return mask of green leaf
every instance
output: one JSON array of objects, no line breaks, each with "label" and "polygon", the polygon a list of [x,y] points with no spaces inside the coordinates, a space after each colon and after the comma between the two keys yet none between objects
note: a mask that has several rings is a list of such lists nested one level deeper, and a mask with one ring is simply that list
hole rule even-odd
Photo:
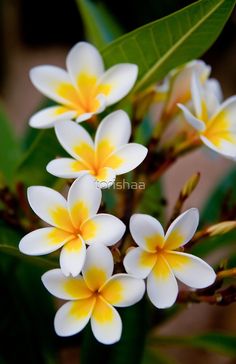
[{"label": "green leaf", "polygon": [[188,336],[162,336],[150,338],[148,342],[152,347],[155,346],[159,347],[162,345],[170,345],[177,346],[179,345],[196,348],[203,349],[232,357],[236,357],[236,335],[234,335],[223,333],[219,333],[211,332],[213,333],[208,333],[200,335]]},{"label": "green leaf", "polygon": [[16,136],[13,131],[11,124],[3,110],[2,106],[0,104],[0,125],[1,129],[0,138],[0,178],[3,177],[3,182],[4,180],[11,185],[12,182],[16,166],[20,156],[20,150],[18,142]]},{"label": "green leaf", "polygon": [[142,364],[173,364],[175,363],[172,358],[170,359],[162,354],[161,354],[155,350],[148,348],[147,347],[145,351],[143,357]]},{"label": "green leaf", "polygon": [[100,3],[96,4],[88,0],[76,0],[84,25],[86,36],[87,39],[94,44],[97,48],[101,49],[109,43],[118,37],[122,35],[121,27],[117,24],[103,4],[104,3]]},{"label": "green leaf", "polygon": [[31,185],[35,185],[39,184],[51,186],[57,179],[46,171],[46,165],[53,159],[58,156],[65,156],[66,154],[60,145],[55,135],[54,129],[48,129],[39,131],[34,138],[32,143],[29,147],[18,166],[17,171],[17,176],[18,180],[24,182],[27,186]]},{"label": "green leaf", "polygon": [[49,269],[58,268],[58,264],[54,261],[49,259],[38,257],[33,257],[25,255],[21,253],[20,253],[19,249],[13,246],[6,244],[0,244],[0,253],[3,253],[13,257],[15,257],[22,261],[23,261],[37,267],[37,266],[45,269]]},{"label": "green leaf", "polygon": [[172,69],[186,62],[199,57],[210,47],[219,35],[231,13],[236,0],[201,0],[189,6],[166,17],[143,26],[119,38],[107,46],[102,52],[107,67],[122,62],[129,62],[137,64],[139,68],[139,77],[134,91],[140,90],[161,79]]},{"label": "green leaf", "polygon": [[165,201],[163,198],[163,190],[161,181],[159,179],[159,181],[152,184],[145,189],[139,209],[139,212],[149,214],[153,216],[159,220],[163,223],[164,223],[164,211]]}]

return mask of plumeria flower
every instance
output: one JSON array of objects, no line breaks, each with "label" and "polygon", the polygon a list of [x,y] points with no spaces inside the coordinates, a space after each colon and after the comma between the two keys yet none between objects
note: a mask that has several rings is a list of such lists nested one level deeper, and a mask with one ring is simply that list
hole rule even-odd
[{"label": "plumeria flower", "polygon": [[137,167],[144,159],[147,153],[147,148],[137,143],[128,143],[131,133],[131,124],[128,116],[123,110],[118,110],[105,117],[98,127],[94,143],[88,132],[81,126],[71,121],[59,121],[55,127],[56,134],[59,141],[63,147],[73,158],[62,158],[51,161],[47,166],[47,171],[56,176],[63,178],[76,178],[82,174],[89,173],[97,179],[98,185],[102,188],[110,187],[114,181],[116,176],[130,171]]},{"label": "plumeria flower", "polygon": [[151,109],[151,113],[152,117],[155,121],[164,118],[170,118],[174,116],[178,111],[177,103],[181,103],[185,104],[191,100],[191,82],[192,76],[194,72],[202,84],[204,84],[208,78],[211,71],[211,67],[204,62],[200,60],[195,60],[188,63],[169,72],[162,84],[156,87],[156,93],[153,106]]},{"label": "plumeria flower", "polygon": [[197,228],[199,220],[198,210],[193,208],[186,211],[173,221],[165,235],[161,225],[158,220],[148,215],[142,214],[136,214],[131,217],[130,224],[130,230],[133,238],[139,247],[129,250],[124,260],[124,265],[127,272],[139,278],[147,278],[147,293],[152,303],[158,308],[166,308],[172,306],[176,300],[178,292],[177,278],[185,284],[193,288],[203,288],[211,285],[214,281],[216,276],[214,270],[206,263],[198,257],[177,250],[187,243],[193,236]]},{"label": "plumeria flower", "polygon": [[121,319],[117,311],[113,306],[120,307],[125,307],[130,306],[140,301],[143,296],[145,289],[144,281],[127,274],[116,274],[112,276],[114,265],[112,255],[108,248],[99,244],[93,244],[87,250],[86,261],[82,271],[83,276],[79,275],[74,278],[71,277],[67,278],[63,275],[60,269],[54,269],[47,272],[42,276],[43,283],[49,292],[58,298],[69,301],[62,306],[56,314],[54,324],[56,333],[60,336],[68,336],[73,335],[81,331],[88,323],[91,319],[91,327],[94,335],[98,341],[104,344],[112,344],[120,340],[122,329],[122,324]]},{"label": "plumeria flower", "polygon": [[218,87],[216,81],[211,84],[208,84],[207,88],[202,87],[196,75],[193,74],[191,88],[192,92],[193,112],[180,103],[178,106],[183,112],[186,120],[199,134],[200,138],[205,145],[217,152],[229,158],[236,158],[236,96],[232,96],[221,104],[220,105],[221,95]]},{"label": "plumeria flower", "polygon": [[29,203],[34,212],[43,220],[51,226],[38,229],[28,234],[20,241],[19,248],[22,253],[29,255],[43,255],[53,252],[62,247],[60,255],[60,264],[63,274],[67,276],[71,273],[73,277],[79,274],[85,261],[86,253],[86,245],[101,243],[108,246],[115,244],[123,236],[125,229],[125,225],[117,218],[111,215],[102,213],[97,214],[101,201],[101,191],[96,186],[92,177],[88,175],[84,175],[73,183],[69,191],[67,202],[60,193],[50,188],[38,186],[33,186],[28,189],[28,197]]},{"label": "plumeria flower", "polygon": [[97,114],[103,111],[106,107],[115,103],[127,95],[133,86],[136,80],[138,72],[138,67],[134,64],[124,63],[115,65],[105,72],[103,61],[100,54],[96,48],[90,44],[85,42],[78,42],[70,51],[66,59],[66,63],[67,71],[58,67],[48,65],[38,66],[32,69],[30,73],[30,78],[35,87],[46,96],[58,103],[59,105],[47,108],[35,114],[30,120],[30,126],[37,128],[48,128],[53,126],[59,120],[65,120],[75,118],[77,122],[81,122],[90,118],[93,114]]}]

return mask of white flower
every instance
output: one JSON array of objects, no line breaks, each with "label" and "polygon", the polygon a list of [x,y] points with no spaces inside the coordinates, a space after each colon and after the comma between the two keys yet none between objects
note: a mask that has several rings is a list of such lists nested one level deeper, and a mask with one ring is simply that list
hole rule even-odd
[{"label": "white flower", "polygon": [[85,261],[86,253],[86,245],[100,243],[106,245],[112,245],[119,241],[123,235],[125,230],[125,225],[117,218],[108,214],[97,214],[101,201],[101,191],[96,186],[92,177],[87,175],[75,181],[69,189],[67,202],[61,194],[54,190],[46,187],[36,186],[28,188],[28,199],[31,207],[38,216],[52,227],[45,227],[34,231],[26,235],[20,242],[19,247],[20,251],[28,255],[42,255],[50,253],[62,247],[60,255],[60,263],[62,271],[66,275],[72,274],[74,276],[79,274]]},{"label": "white flower", "polygon": [[177,103],[181,103],[186,104],[191,100],[191,83],[192,75],[195,73],[199,79],[202,84],[204,84],[208,78],[211,71],[211,67],[204,62],[200,60],[195,60],[190,62],[189,62],[182,66],[172,70],[165,78],[162,85],[158,85],[156,88],[156,94],[154,99],[154,103],[151,109],[151,115],[154,120],[157,121],[163,118],[172,118],[178,111]]},{"label": "white flower", "polygon": [[30,120],[30,126],[37,128],[48,128],[54,126],[58,120],[65,120],[75,118],[78,123],[88,119],[94,114],[102,112],[106,107],[115,103],[128,94],[135,82],[137,77],[138,69],[136,65],[127,63],[119,64],[115,65],[105,72],[103,61],[100,54],[96,48],[90,44],[85,42],[79,42],[72,48],[67,57],[66,61],[67,71],[58,67],[46,65],[33,68],[30,73],[30,77],[32,82],[37,89],[52,100],[56,101],[60,105],[47,108],[35,114]]},{"label": "white flower", "polygon": [[61,273],[60,269],[56,269],[46,272],[42,277],[43,283],[50,293],[59,298],[70,301],[62,306],[58,311],[55,317],[54,323],[56,333],[61,336],[68,336],[73,335],[81,331],[91,319],[91,327],[94,335],[99,342],[106,344],[112,344],[120,340],[122,329],[122,324],[121,319],[117,311],[113,306],[120,307],[125,307],[133,305],[140,300],[143,296],[145,289],[144,281],[133,277],[127,274],[116,274],[112,276],[114,265],[112,255],[108,248],[99,244],[94,244],[87,249],[86,261],[82,271],[83,276],[80,275],[74,278],[67,278]]},{"label": "white flower", "polygon": [[232,96],[221,104],[220,103],[222,98],[219,85],[216,80],[208,80],[212,83],[207,83],[206,87],[202,87],[196,75],[193,75],[191,87],[193,107],[193,113],[182,104],[178,104],[179,108],[183,111],[186,121],[196,129],[202,142],[210,148],[223,155],[230,158],[236,158],[236,96]]},{"label": "white flower", "polygon": [[198,257],[178,251],[177,249],[187,243],[193,236],[197,228],[199,219],[198,210],[193,208],[179,216],[170,226],[165,235],[160,222],[148,215],[140,214],[136,214],[131,217],[130,224],[130,230],[133,238],[139,247],[133,249],[128,252],[124,260],[124,265],[127,272],[141,278],[147,278],[147,293],[152,303],[159,308],[166,308],[171,306],[175,303],[178,292],[177,278],[188,286],[195,288],[203,288],[211,285],[214,281],[216,276],[214,270],[206,263]]},{"label": "white flower", "polygon": [[137,143],[128,143],[131,133],[131,124],[128,116],[123,110],[118,110],[105,117],[98,127],[94,142],[87,131],[81,126],[71,121],[62,121],[58,122],[55,128],[56,134],[59,141],[63,147],[73,158],[62,158],[51,161],[47,166],[47,171],[56,176],[64,178],[76,178],[82,174],[89,173],[95,177],[98,182],[98,187],[103,188],[110,187],[113,183],[116,176],[130,171],[137,167],[144,159],[147,153],[147,148]]}]

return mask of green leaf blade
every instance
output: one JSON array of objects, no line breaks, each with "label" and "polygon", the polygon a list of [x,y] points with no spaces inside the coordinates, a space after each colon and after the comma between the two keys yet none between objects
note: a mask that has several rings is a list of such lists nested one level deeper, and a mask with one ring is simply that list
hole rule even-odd
[{"label": "green leaf blade", "polygon": [[136,85],[134,91],[140,90],[161,79],[172,69],[192,59],[200,57],[213,43],[223,28],[235,4],[235,0],[201,0],[189,6],[168,16],[139,28],[121,37],[106,47],[102,53],[108,67],[121,62],[127,62],[136,63],[139,67],[139,77]]}]

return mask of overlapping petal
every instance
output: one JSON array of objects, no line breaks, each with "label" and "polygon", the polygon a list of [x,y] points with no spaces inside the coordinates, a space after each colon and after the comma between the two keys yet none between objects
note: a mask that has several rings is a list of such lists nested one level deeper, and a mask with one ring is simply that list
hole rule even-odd
[{"label": "overlapping petal", "polygon": [[131,274],[138,278],[146,278],[150,273],[156,262],[157,257],[155,253],[151,253],[144,250],[139,247],[135,248],[133,248],[129,250],[124,259],[123,263],[127,273]]},{"label": "overlapping petal", "polygon": [[54,296],[64,300],[78,300],[85,299],[91,297],[92,293],[86,285],[82,276],[78,276],[75,278],[69,277],[65,277],[65,276],[60,269],[53,269],[43,274],[42,281],[47,290]]},{"label": "overlapping petal", "polygon": [[21,240],[19,244],[19,250],[23,253],[29,255],[42,255],[51,253],[62,247],[62,246],[74,237],[69,233],[60,229],[51,227],[45,227],[47,228],[42,228],[31,232],[24,236]]},{"label": "overlapping petal", "polygon": [[119,307],[125,307],[130,306],[136,303],[141,300],[144,294],[145,290],[145,285],[143,279],[138,279],[130,275],[124,274],[116,274],[108,280],[100,291],[103,298],[109,303],[114,306]]},{"label": "overlapping petal", "polygon": [[174,220],[168,229],[165,238],[165,249],[170,250],[174,250],[190,241],[196,231],[199,221],[199,211],[195,208],[191,208],[180,215]]},{"label": "overlapping petal", "polygon": [[73,232],[74,230],[67,208],[67,203],[63,196],[59,193],[51,188],[40,186],[33,186],[28,188],[27,195],[28,193],[28,200],[30,205],[33,210],[40,218],[46,222],[51,225],[59,228],[68,232]]},{"label": "overlapping petal", "polygon": [[54,325],[57,335],[62,336],[70,336],[75,334],[79,332],[86,326],[90,319],[96,301],[94,297],[80,300],[74,301],[70,301],[64,304],[57,312],[55,316]]},{"label": "overlapping petal", "polygon": [[101,203],[101,190],[97,186],[94,180],[94,178],[89,175],[85,175],[74,181],[69,191],[68,196],[68,208],[71,220],[73,224],[76,229],[80,229],[82,223],[86,221],[90,217],[96,214],[98,210]]},{"label": "overlapping petal", "polygon": [[99,289],[111,276],[114,268],[113,258],[111,253],[109,249],[105,246],[97,243],[92,245],[88,247],[86,256],[86,260],[82,270],[85,281],[87,285],[91,290],[95,291]]},{"label": "overlapping petal", "polygon": [[81,271],[85,261],[86,253],[86,247],[84,242],[82,238],[80,236],[76,238],[75,238],[64,245],[64,246],[61,251],[60,256],[60,266],[62,271],[65,276],[69,276],[70,274],[74,277],[78,275]]},{"label": "overlapping petal", "polygon": [[84,239],[88,245],[97,243],[109,246],[113,245],[121,239],[125,231],[125,226],[123,222],[115,216],[103,213],[104,214],[98,214],[84,222],[81,227],[81,233]]},{"label": "overlapping petal", "polygon": [[176,277],[181,281],[187,285],[193,288],[204,288],[209,286],[215,282],[216,275],[213,269],[205,262],[201,259],[190,254],[179,252],[170,252],[165,254],[165,258],[173,271]]},{"label": "overlapping petal", "polygon": [[61,106],[53,106],[44,109],[38,112],[31,117],[29,121],[29,125],[32,127],[40,129],[45,129],[54,126],[57,121],[64,120],[72,119],[77,115],[76,111],[71,110],[68,108]]},{"label": "overlapping petal", "polygon": [[163,247],[164,243],[164,231],[161,225],[158,220],[157,220],[151,216],[144,214],[133,214],[130,220],[130,230],[133,238],[138,245],[146,251],[151,253],[156,252],[157,247]]},{"label": "overlapping petal", "polygon": [[87,173],[89,173],[89,169],[82,163],[81,162],[71,158],[58,158],[60,159],[51,160],[46,167],[47,171],[51,174],[58,177],[63,178],[78,178]]},{"label": "overlapping petal", "polygon": [[150,299],[154,306],[158,308],[167,308],[172,306],[175,302],[177,297],[178,291],[178,286],[174,275],[169,265],[163,256],[159,255],[156,263],[153,269],[149,275],[147,279],[147,292]]},{"label": "overlapping petal", "polygon": [[122,329],[122,324],[121,319],[118,313],[114,307],[107,302],[101,297],[98,297],[95,305],[91,319],[91,327],[94,335],[98,341],[104,344],[113,344],[120,340]]}]

